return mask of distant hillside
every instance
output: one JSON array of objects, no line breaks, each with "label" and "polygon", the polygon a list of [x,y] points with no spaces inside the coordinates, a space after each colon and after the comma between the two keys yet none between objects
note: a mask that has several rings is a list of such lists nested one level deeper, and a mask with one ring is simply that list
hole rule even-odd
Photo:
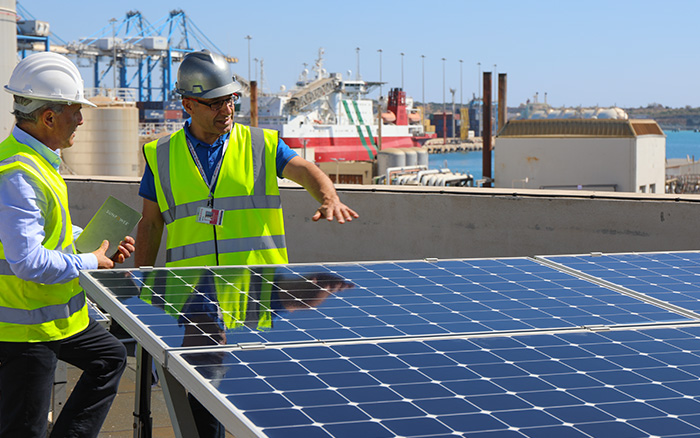
[{"label": "distant hillside", "polygon": [[700,108],[695,108],[688,106],[681,108],[671,108],[658,104],[651,104],[646,107],[641,108],[624,108],[630,118],[644,118],[656,120],[663,129],[669,129],[692,130],[700,129]]},{"label": "distant hillside", "polygon": [[[654,103],[645,107],[633,108],[623,108],[631,118],[654,119],[664,129],[695,130],[700,130],[700,107],[693,107],[687,106],[683,108],[672,108]],[[427,103],[427,114],[437,113],[441,113],[443,108],[442,104],[434,103]],[[520,107],[508,107],[509,117],[523,109]],[[446,105],[447,112],[451,112],[452,107],[451,102]]]}]

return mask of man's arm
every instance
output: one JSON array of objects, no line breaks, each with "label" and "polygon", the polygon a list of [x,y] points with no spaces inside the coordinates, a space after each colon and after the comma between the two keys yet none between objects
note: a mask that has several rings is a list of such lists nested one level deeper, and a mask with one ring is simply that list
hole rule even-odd
[{"label": "man's arm", "polygon": [[317,221],[323,217],[330,221],[336,218],[341,224],[359,217],[357,213],[341,202],[337,194],[333,184],[329,177],[314,164],[298,156],[294,156],[286,165],[283,172],[283,176],[303,186],[321,205],[311,219]]},{"label": "man's arm", "polygon": [[146,266],[154,266],[160,245],[164,226],[164,222],[159,207],[157,203],[144,198],[143,203],[142,218],[138,225],[137,232],[137,244],[135,255],[135,267]]}]

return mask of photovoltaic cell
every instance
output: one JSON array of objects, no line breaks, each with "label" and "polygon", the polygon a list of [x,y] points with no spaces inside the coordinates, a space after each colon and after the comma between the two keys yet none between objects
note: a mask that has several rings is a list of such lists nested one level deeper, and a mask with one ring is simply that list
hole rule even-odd
[{"label": "photovoltaic cell", "polygon": [[545,259],[607,281],[645,295],[686,309],[693,312],[700,313],[700,252],[674,252],[670,253],[653,253],[615,254],[596,256],[587,255],[569,256],[550,256]]},{"label": "photovoltaic cell", "polygon": [[543,436],[609,436],[613,432],[622,436],[668,436],[700,434],[700,403],[697,399],[700,378],[700,327],[555,334],[395,342],[355,345],[319,345],[245,351],[227,348],[220,364],[201,359],[202,352],[174,352],[176,365],[201,376],[207,390],[225,399],[232,411],[251,420],[263,436],[275,437],[328,436],[447,436],[455,434],[534,437]]}]

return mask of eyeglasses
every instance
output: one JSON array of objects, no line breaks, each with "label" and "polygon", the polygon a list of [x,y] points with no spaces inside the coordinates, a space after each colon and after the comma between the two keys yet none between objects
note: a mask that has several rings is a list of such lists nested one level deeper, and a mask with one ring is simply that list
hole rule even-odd
[{"label": "eyeglasses", "polygon": [[240,95],[236,94],[232,94],[230,97],[213,102],[209,103],[203,101],[195,98],[188,98],[198,103],[208,107],[214,111],[220,111],[224,105],[228,106],[232,106],[236,104],[240,99]]}]

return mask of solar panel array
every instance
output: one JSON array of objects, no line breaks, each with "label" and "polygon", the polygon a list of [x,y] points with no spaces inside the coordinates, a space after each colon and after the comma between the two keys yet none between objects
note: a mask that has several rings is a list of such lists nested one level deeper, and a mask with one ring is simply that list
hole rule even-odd
[{"label": "solar panel array", "polygon": [[700,318],[694,314],[698,301],[696,274],[700,276],[700,253],[646,254],[583,256],[273,266],[94,271],[83,274],[81,282],[90,295],[156,357],[234,433],[273,437],[438,436],[649,436],[700,436]]}]

